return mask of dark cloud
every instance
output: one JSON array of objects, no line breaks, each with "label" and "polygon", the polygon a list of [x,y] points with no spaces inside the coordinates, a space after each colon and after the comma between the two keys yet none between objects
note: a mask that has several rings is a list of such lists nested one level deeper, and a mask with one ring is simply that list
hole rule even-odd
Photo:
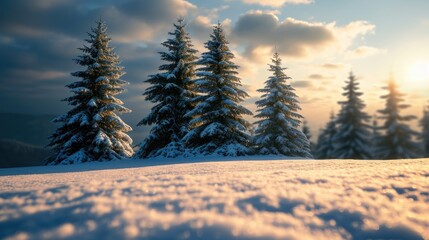
[{"label": "dark cloud", "polygon": [[305,22],[289,18],[281,22],[273,13],[254,11],[243,15],[239,18],[232,31],[234,39],[238,39],[247,45],[246,54],[251,55],[259,54],[255,50],[259,46],[267,46],[271,47],[276,46],[278,51],[285,55],[297,57],[304,57],[308,55],[311,50],[321,49],[335,41],[334,33],[324,25]]},{"label": "dark cloud", "polygon": [[152,1],[132,0],[125,3],[118,8],[122,11],[139,19],[147,23],[152,24],[158,24],[161,22],[167,22],[169,23],[175,20],[179,17],[187,15],[188,11],[195,9],[197,7],[187,1],[177,0],[160,0]]},{"label": "dark cloud", "polygon": [[61,114],[70,109],[66,102],[59,101],[71,95],[65,85],[77,80],[69,74],[82,68],[72,60],[82,53],[77,48],[82,46],[89,30],[100,18],[106,21],[108,25],[108,32],[113,40],[111,44],[120,57],[127,73],[122,79],[129,81],[131,85],[125,86],[127,92],[118,96],[125,102],[125,106],[132,109],[133,113],[123,115],[123,119],[134,128],[138,142],[142,138],[137,136],[146,134],[148,129],[144,127],[135,127],[138,121],[146,115],[151,107],[150,103],[144,101],[143,92],[147,86],[143,82],[149,74],[155,73],[160,63],[160,58],[157,52],[163,50],[160,42],[166,39],[168,33],[172,28],[172,23],[180,16],[192,14],[196,7],[185,0],[168,0],[146,1],[131,0],[125,1],[101,0],[90,1],[72,0],[2,0],[0,4],[0,73],[0,101],[5,104],[0,104],[0,112],[48,113]]},{"label": "dark cloud", "polygon": [[[62,88],[66,84],[64,79],[71,79],[57,73],[68,73],[80,69],[71,60],[81,53],[76,49],[83,45],[86,34],[97,19],[102,18],[108,22],[109,34],[113,39],[112,45],[120,55],[126,69],[132,79],[156,70],[155,64],[159,63],[159,57],[157,53],[161,46],[157,39],[153,44],[150,38],[144,42],[137,38],[134,43],[121,44],[123,39],[132,38],[131,34],[142,32],[149,29],[134,28],[133,23],[139,22],[143,27],[150,24],[152,29],[160,25],[165,26],[165,36],[171,25],[172,19],[196,7],[183,0],[142,1],[125,1],[115,5],[109,1],[98,0],[89,2],[84,2],[77,0],[40,0],[36,1],[28,0],[5,0],[0,3],[0,58],[7,60],[0,63],[0,71],[3,76],[0,80],[3,86],[8,85],[7,90],[15,87],[18,92],[23,88],[33,89],[44,86],[46,78],[52,80],[56,73],[57,84],[49,83],[51,87]],[[133,19],[136,10],[146,12],[151,12],[157,16],[154,23],[153,16],[145,17],[137,16]],[[4,91],[7,88],[3,87],[0,90]]]}]

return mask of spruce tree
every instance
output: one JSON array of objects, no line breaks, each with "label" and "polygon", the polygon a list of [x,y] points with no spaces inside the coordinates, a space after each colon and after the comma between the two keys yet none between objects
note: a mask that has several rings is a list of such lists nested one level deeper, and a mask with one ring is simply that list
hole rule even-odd
[{"label": "spruce tree", "polygon": [[373,158],[376,158],[376,156],[375,152],[377,140],[380,136],[380,126],[378,126],[378,118],[376,114],[374,114],[374,116],[372,118],[371,135],[371,154]]},{"label": "spruce tree", "polygon": [[388,90],[388,94],[381,96],[382,99],[386,99],[386,104],[384,109],[377,111],[382,115],[378,118],[385,120],[384,124],[379,129],[384,130],[384,134],[380,136],[376,139],[376,146],[375,153],[377,158],[384,159],[394,159],[413,158],[418,157],[420,150],[419,145],[411,139],[419,134],[412,130],[406,123],[416,118],[415,116],[411,115],[400,116],[400,110],[408,108],[410,105],[402,103],[400,102],[404,102],[403,94],[397,90],[397,85],[392,78],[384,89]]},{"label": "spruce tree", "polygon": [[335,147],[334,155],[333,157],[341,159],[371,159],[370,142],[370,137],[369,127],[366,123],[370,117],[362,109],[366,106],[360,98],[364,94],[359,91],[359,84],[353,73],[350,73],[349,78],[344,88],[344,92],[342,95],[346,97],[346,101],[340,101],[341,108],[337,120],[337,132],[334,137]]},{"label": "spruce tree", "polygon": [[217,24],[214,28],[209,41],[204,44],[208,51],[203,53],[201,58],[198,63],[201,67],[197,71],[198,78],[195,82],[197,92],[200,94],[192,100],[197,104],[195,108],[185,116],[192,118],[189,125],[190,132],[184,137],[187,147],[191,149],[194,154],[210,155],[210,154],[230,156],[245,155],[250,153],[249,143],[250,139],[249,133],[251,125],[243,118],[243,115],[252,115],[250,111],[240,105],[244,99],[248,94],[244,91],[240,89],[241,85],[240,79],[236,76],[238,67],[233,61],[234,55],[230,50],[223,30],[221,24]]},{"label": "spruce tree", "polygon": [[190,101],[195,95],[194,91],[195,69],[197,57],[194,55],[198,52],[193,47],[190,36],[185,29],[186,25],[181,18],[174,25],[174,31],[167,33],[172,37],[161,43],[168,50],[164,52],[160,52],[161,58],[165,63],[158,68],[161,72],[150,76],[145,82],[152,84],[143,94],[145,98],[155,104],[152,108],[148,116],[143,119],[138,125],[154,125],[151,130],[150,134],[141,144],[137,155],[141,158],[161,156],[172,157],[183,154],[184,148],[182,141],[183,136],[187,133],[187,124],[192,118],[186,115],[194,106]]},{"label": "spruce tree", "polygon": [[124,123],[116,113],[127,113],[131,111],[123,106],[123,102],[114,96],[124,92],[123,85],[129,83],[120,79],[125,73],[119,63],[119,57],[113,52],[113,48],[108,46],[111,39],[107,36],[105,23],[98,21],[96,27],[92,28],[86,41],[89,45],[78,49],[84,53],[74,61],[87,69],[72,73],[72,75],[81,79],[67,86],[74,95],[65,99],[73,108],[66,114],[55,119],[54,122],[64,123],[51,137],[50,145],[53,149],[53,155],[48,159],[48,164],[68,164],[92,161],[103,161],[133,156],[132,139],[125,133],[132,130],[130,126]]},{"label": "spruce tree", "polygon": [[420,126],[422,127],[422,131],[420,135],[420,139],[422,140],[423,152],[423,157],[427,158],[428,156],[429,158],[429,106],[428,106],[424,109],[422,118],[420,121]]},{"label": "spruce tree", "polygon": [[257,125],[255,132],[254,142],[256,146],[257,150],[260,154],[279,154],[287,156],[312,158],[310,147],[310,143],[306,136],[299,129],[302,117],[298,112],[300,110],[298,98],[293,87],[286,81],[291,78],[284,73],[285,68],[281,67],[281,59],[276,51],[272,60],[272,64],[269,64],[269,70],[272,74],[265,83],[265,88],[257,90],[263,94],[260,100],[256,102],[258,108],[257,112],[260,112],[254,117],[262,119],[255,122]]},{"label": "spruce tree", "polygon": [[325,128],[320,132],[316,148],[315,153],[317,159],[328,159],[335,158],[334,153],[335,149],[335,145],[334,138],[337,132],[335,114],[332,112],[330,116],[330,119],[327,124]]},{"label": "spruce tree", "polygon": [[314,145],[311,141],[312,136],[310,128],[308,125],[308,122],[304,119],[302,128],[302,132],[306,137],[308,140],[310,144],[310,149],[312,150],[314,146]]}]

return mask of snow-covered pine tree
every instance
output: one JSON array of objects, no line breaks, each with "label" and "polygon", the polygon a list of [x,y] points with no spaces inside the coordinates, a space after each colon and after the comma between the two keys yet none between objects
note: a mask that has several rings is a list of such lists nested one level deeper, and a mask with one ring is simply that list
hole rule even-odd
[{"label": "snow-covered pine tree", "polygon": [[321,131],[319,135],[315,153],[317,159],[329,159],[334,158],[334,153],[335,147],[334,136],[335,136],[337,132],[336,125],[336,121],[335,114],[332,112],[330,116],[330,119],[327,124],[325,128]]},{"label": "snow-covered pine tree", "polygon": [[308,123],[305,119],[303,122],[302,132],[310,142],[311,140],[312,135],[310,129],[308,125]]},{"label": "snow-covered pine tree", "polygon": [[386,99],[386,104],[384,109],[377,111],[382,115],[378,118],[386,120],[380,128],[384,133],[376,139],[376,146],[375,153],[377,158],[384,159],[392,159],[415,158],[419,156],[420,150],[419,144],[413,141],[413,136],[418,136],[418,133],[410,128],[407,122],[416,118],[415,116],[411,115],[400,116],[400,110],[408,108],[411,105],[400,103],[404,101],[403,97],[404,95],[397,90],[397,86],[394,80],[390,79],[388,86],[383,89],[388,90],[388,94],[381,96],[382,99]]},{"label": "snow-covered pine tree", "polygon": [[370,142],[370,137],[369,125],[365,123],[371,118],[362,110],[366,106],[360,98],[363,93],[359,92],[359,84],[355,76],[350,72],[349,78],[346,82],[346,86],[343,88],[345,92],[342,95],[346,97],[346,101],[340,101],[341,109],[337,118],[337,132],[334,137],[335,149],[333,157],[341,159],[371,159]]},{"label": "snow-covered pine tree", "polygon": [[195,95],[194,91],[195,69],[197,57],[194,55],[198,52],[193,47],[190,36],[185,29],[186,25],[181,17],[174,25],[174,31],[168,33],[171,37],[161,44],[168,49],[164,52],[160,52],[161,58],[165,63],[158,68],[161,72],[150,76],[145,82],[152,84],[143,94],[146,100],[156,104],[151,110],[148,116],[143,119],[138,125],[154,125],[149,135],[141,144],[137,156],[141,158],[161,156],[170,157],[174,157],[183,154],[184,148],[182,141],[183,136],[187,133],[187,124],[192,118],[186,115],[194,106],[190,101]]},{"label": "snow-covered pine tree", "polygon": [[232,62],[234,55],[230,50],[221,23],[214,26],[210,39],[204,46],[209,50],[203,53],[201,58],[198,63],[203,66],[198,69],[197,74],[199,78],[195,81],[196,89],[199,95],[193,99],[197,104],[195,108],[185,116],[192,118],[189,125],[190,132],[183,138],[187,146],[194,154],[235,156],[248,154],[252,151],[249,147],[250,137],[249,133],[251,126],[243,117],[243,115],[251,115],[251,112],[239,104],[249,95],[246,92],[240,89],[241,85],[240,79],[236,76],[237,72],[238,66]]},{"label": "snow-covered pine tree", "polygon": [[298,98],[293,87],[286,81],[291,78],[284,73],[285,68],[281,67],[281,59],[277,51],[271,60],[273,64],[269,64],[269,70],[273,73],[265,83],[265,88],[257,90],[263,94],[260,100],[256,102],[258,108],[257,112],[260,112],[254,117],[262,119],[255,122],[256,126],[254,141],[259,154],[281,154],[287,156],[312,158],[310,147],[310,142],[299,128],[302,117],[298,112],[300,110]]},{"label": "snow-covered pine tree", "polygon": [[132,130],[130,126],[124,123],[116,113],[127,113],[131,111],[123,106],[123,102],[114,96],[124,92],[123,85],[129,83],[120,79],[125,73],[122,66],[119,66],[119,58],[109,45],[110,39],[107,34],[107,28],[104,22],[98,21],[96,27],[92,28],[86,41],[89,45],[78,49],[84,53],[74,61],[87,69],[70,74],[81,79],[67,86],[74,95],[63,100],[74,106],[68,113],[55,119],[54,122],[64,123],[51,137],[50,145],[53,149],[53,155],[48,159],[48,164],[68,164],[92,161],[103,161],[133,156],[132,139],[125,133]]},{"label": "snow-covered pine tree", "polygon": [[429,158],[429,106],[426,106],[423,112],[423,116],[421,120],[420,121],[420,126],[422,127],[422,131],[420,135],[420,139],[422,140],[423,152],[423,157],[427,158],[428,156]]},{"label": "snow-covered pine tree", "polygon": [[375,150],[376,146],[376,142],[380,135],[380,128],[378,125],[378,118],[376,114],[374,114],[373,118],[372,116],[371,137],[371,150],[372,154],[371,154],[374,159],[376,157]]},{"label": "snow-covered pine tree", "polygon": [[302,132],[306,137],[308,140],[310,144],[310,149],[312,149],[314,144],[311,141],[312,136],[310,128],[307,121],[304,119],[302,128]]}]

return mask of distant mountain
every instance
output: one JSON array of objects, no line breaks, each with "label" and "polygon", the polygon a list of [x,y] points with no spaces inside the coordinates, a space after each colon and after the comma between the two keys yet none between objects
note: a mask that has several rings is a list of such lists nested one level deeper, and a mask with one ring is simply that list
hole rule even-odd
[{"label": "distant mountain", "polygon": [[46,161],[46,159],[49,155],[49,151],[41,147],[32,145],[17,141],[13,140],[0,139],[0,168],[15,167],[33,166],[37,166],[44,165]]},{"label": "distant mountain", "polygon": [[9,113],[0,113],[0,139],[8,139],[30,144],[38,146],[46,146],[49,142],[48,137],[55,131],[58,126],[51,121],[57,116],[53,115],[35,115],[31,114]]}]

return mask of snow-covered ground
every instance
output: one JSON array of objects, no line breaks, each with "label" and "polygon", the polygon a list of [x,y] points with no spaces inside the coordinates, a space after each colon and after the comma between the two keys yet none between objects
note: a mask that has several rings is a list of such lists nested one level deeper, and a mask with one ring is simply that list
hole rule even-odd
[{"label": "snow-covered ground", "polygon": [[160,239],[343,239],[429,239],[429,160],[364,161],[326,160],[246,160],[242,158],[236,161],[222,159],[218,162],[185,163],[185,159],[178,161],[182,164],[169,164],[160,160],[146,161],[131,160],[120,162],[81,164],[73,166],[59,166],[0,169],[0,239],[38,239],[42,238],[55,239],[61,238],[76,239],[128,239],[137,238]]}]

